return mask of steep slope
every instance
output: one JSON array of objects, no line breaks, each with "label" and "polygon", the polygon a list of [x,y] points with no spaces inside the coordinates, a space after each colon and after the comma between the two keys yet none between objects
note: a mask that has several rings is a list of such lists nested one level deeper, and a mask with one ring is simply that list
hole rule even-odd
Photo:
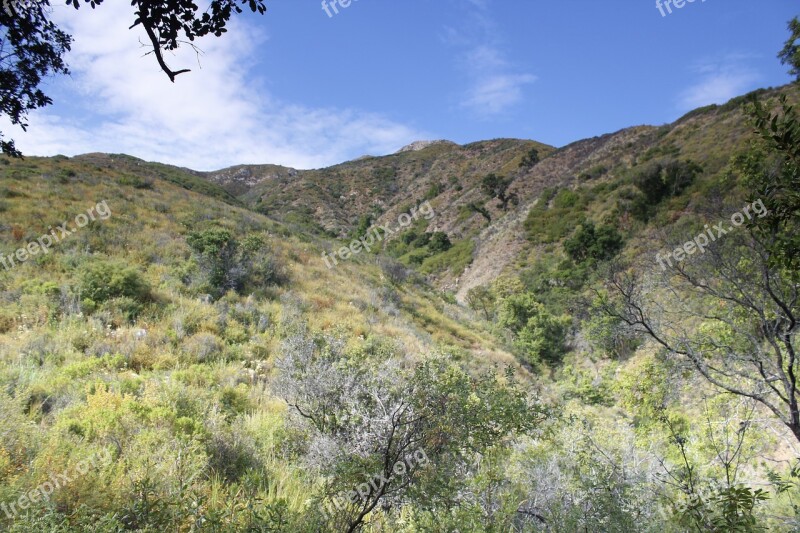
[{"label": "steep slope", "polygon": [[[437,215],[419,232],[445,232],[468,260],[428,257],[421,263],[410,262],[404,246],[395,251],[406,264],[420,266],[438,287],[455,292],[462,302],[468,290],[526,264],[544,249],[530,240],[530,227],[537,224],[528,214],[546,189],[602,191],[588,214],[598,220],[617,215],[615,223],[625,227],[624,213],[612,213],[624,195],[630,195],[632,169],[653,160],[691,160],[704,168],[700,182],[713,182],[732,156],[746,146],[749,128],[741,109],[747,97],[739,97],[722,106],[711,106],[693,111],[672,124],[659,127],[637,126],[556,149],[530,141],[501,139],[460,146],[447,142],[419,143],[394,155],[369,157],[318,170],[300,171],[271,166],[234,168],[207,174],[208,179],[225,187],[248,206],[307,231],[316,231],[347,241],[363,224],[394,226],[402,213],[429,200]],[[497,200],[488,197],[480,188],[482,178],[492,172],[513,180],[508,190],[519,199],[504,211]],[[532,148],[538,149],[541,161],[531,168],[520,168],[522,157]],[[780,89],[757,91],[764,97],[786,92],[797,98],[797,87],[791,85]],[[490,222],[469,205],[486,209]],[[384,248],[389,245],[396,235],[387,237]]]},{"label": "steep slope", "polygon": [[[211,230],[224,229],[241,245],[251,236],[256,251],[267,261],[275,260],[287,274],[271,277],[245,289],[277,302],[287,294],[304,306],[312,306],[320,323],[342,326],[341,313],[347,315],[355,335],[383,328],[376,325],[385,319],[395,338],[405,338],[409,348],[425,353],[441,343],[469,350],[493,350],[494,342],[488,334],[481,338],[458,328],[458,334],[445,333],[449,328],[430,328],[430,316],[421,322],[414,317],[424,309],[444,320],[443,311],[452,306],[421,284],[408,284],[401,294],[394,291],[372,256],[355,257],[333,269],[327,268],[321,256],[325,241],[294,233],[280,223],[236,205],[236,200],[204,181],[193,182],[191,172],[119,156],[89,155],[76,157],[26,158],[23,162],[4,159],[0,171],[0,257],[9,258],[47,234],[57,238],[48,251],[0,269],[0,282],[8,304],[0,312],[0,333],[9,334],[29,324],[19,318],[26,315],[35,322],[39,318],[18,297],[45,283],[53,283],[63,298],[73,302],[63,310],[66,319],[81,308],[81,276],[84,267],[95,262],[119,262],[140,272],[153,294],[136,319],[137,327],[158,330],[169,325],[164,316],[176,305],[186,305],[209,290],[203,260],[189,244],[189,236]],[[111,214],[106,220],[95,217],[84,227],[76,226],[75,219],[100,202],[105,202]],[[110,304],[100,320],[117,327],[125,327],[118,308]],[[365,293],[352,291],[351,278],[361,279]],[[55,229],[64,222],[74,232],[60,235]],[[406,333],[400,334],[395,318],[399,316]],[[500,359],[511,360],[509,354],[496,353]],[[207,191],[207,195],[189,188]]]}]

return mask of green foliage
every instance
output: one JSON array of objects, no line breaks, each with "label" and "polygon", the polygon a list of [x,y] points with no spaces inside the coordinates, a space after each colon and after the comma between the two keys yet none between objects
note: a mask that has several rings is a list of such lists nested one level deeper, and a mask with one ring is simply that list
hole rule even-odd
[{"label": "green foliage", "polygon": [[610,225],[603,225],[596,229],[592,221],[584,221],[572,236],[564,241],[564,248],[570,258],[577,262],[582,263],[588,261],[602,261],[610,259],[622,249],[623,239],[615,227]]},{"label": "green foliage", "polygon": [[[390,511],[383,501],[394,501],[397,505],[410,504],[425,511],[451,505],[456,495],[455,488],[464,482],[465,467],[493,450],[501,449],[507,439],[531,433],[545,420],[545,413],[516,382],[513,371],[509,370],[503,378],[492,372],[474,376],[441,357],[434,357],[416,364],[404,371],[385,359],[389,354],[382,350],[380,359],[347,356],[338,340],[327,337],[311,337],[305,332],[288,339],[277,365],[281,371],[278,388],[288,403],[294,406],[311,433],[325,439],[333,449],[341,450],[324,470],[327,475],[325,489],[310,510],[313,523],[321,519],[326,525],[322,530],[339,531],[358,530],[367,517]],[[357,486],[360,496],[331,505],[333,495],[350,494]],[[377,426],[371,421],[380,416],[385,421]],[[384,419],[387,410],[393,415]]]},{"label": "green foliage", "polygon": [[474,212],[479,214],[489,223],[493,222],[492,221],[491,215],[485,207],[474,202],[470,202],[467,206],[468,211]]},{"label": "green foliage", "polygon": [[800,42],[800,19],[795,16],[788,24],[788,29],[791,34],[787,40],[783,48],[778,55],[782,63],[791,67],[790,74],[794,76],[800,81]]},{"label": "green foliage", "polygon": [[281,284],[286,282],[286,276],[283,266],[276,258],[265,251],[263,239],[256,235],[247,235],[240,244],[229,230],[217,227],[190,233],[187,237],[187,242],[194,252],[204,278],[200,287],[218,298],[230,289],[239,293],[262,289],[273,284]]},{"label": "green foliage", "polygon": [[79,292],[86,308],[90,311],[94,310],[96,306],[114,299],[122,299],[123,304],[127,310],[126,314],[130,319],[138,313],[139,305],[147,302],[150,298],[150,288],[137,269],[127,266],[120,262],[110,261],[96,261],[85,264],[77,273]]},{"label": "green foliage", "polygon": [[241,288],[242,281],[240,277],[242,273],[238,267],[237,258],[237,243],[230,231],[222,228],[214,228],[197,232],[190,233],[187,237],[187,242],[198,257],[200,264],[208,272],[208,283],[211,289],[218,296],[228,290]]},{"label": "green foliage", "polygon": [[512,178],[503,178],[491,172],[483,178],[481,182],[481,190],[492,199],[498,199],[501,204],[501,209],[505,211],[510,203],[516,204],[518,200],[517,195],[508,193],[508,189],[512,182]]},{"label": "green foliage", "polygon": [[120,184],[124,185],[131,186],[136,189],[153,189],[153,182],[150,180],[142,178],[138,176],[132,175],[123,175],[118,180]]},{"label": "green foliage", "polygon": [[593,306],[589,318],[583,322],[584,331],[591,346],[605,356],[617,359],[623,359],[628,357],[640,346],[641,342],[637,336],[626,328],[622,321],[603,312],[597,306]]},{"label": "green foliage", "polygon": [[359,218],[359,222],[353,234],[353,239],[359,239],[367,234],[372,225],[373,221],[373,217],[368,214],[367,215],[363,215]]},{"label": "green foliage", "polygon": [[429,249],[434,253],[440,253],[445,252],[451,248],[452,248],[452,244],[447,234],[443,232],[435,232],[431,234],[430,239],[428,245]]},{"label": "green foliage", "polygon": [[555,316],[548,312],[544,305],[537,301],[532,294],[524,293],[509,296],[501,301],[498,322],[500,326],[510,329],[516,336],[514,343],[515,348],[528,363],[535,365],[542,363],[553,365],[560,363],[565,351],[565,341],[567,330],[572,320],[567,316]]},{"label": "green foliage", "polygon": [[604,165],[596,165],[592,167],[588,170],[580,174],[577,178],[581,181],[591,181],[596,179],[602,176],[608,172],[608,168]]},{"label": "green foliage", "polygon": [[[71,49],[72,38],[49,19],[49,2],[43,4],[29,3],[5,2],[0,10],[0,25],[3,29],[4,54],[0,57],[0,76],[3,88],[0,100],[0,112],[10,120],[12,124],[20,125],[24,130],[27,126],[27,112],[49,105],[53,101],[41,90],[40,85],[45,78],[52,75],[70,73],[63,56]],[[0,133],[0,152],[20,158],[21,154],[16,148],[13,141],[4,140]]]},{"label": "green foliage", "polygon": [[444,183],[437,182],[432,184],[426,192],[423,198],[426,200],[432,200],[434,199],[444,192],[445,188]]},{"label": "green foliage", "polygon": [[568,313],[570,309],[575,307],[577,297],[589,278],[591,271],[591,266],[588,262],[583,264],[576,264],[570,259],[548,254],[538,260],[530,267],[520,272],[519,277],[526,291],[536,295],[536,299],[542,303],[552,312],[556,314]]},{"label": "green foliage", "polygon": [[380,181],[390,181],[396,178],[397,172],[397,168],[389,166],[384,167],[376,167],[373,172],[373,176]]},{"label": "green foliage", "polygon": [[597,375],[588,370],[570,365],[565,365],[561,370],[561,380],[566,386],[566,398],[578,398],[583,404],[590,405],[612,405],[614,401],[613,388],[613,381],[614,377],[612,373],[613,366],[609,366],[608,370],[603,375]]},{"label": "green foliage", "polygon": [[519,164],[520,168],[528,170],[534,166],[539,163],[540,159],[539,151],[535,148],[531,148],[523,157]]},{"label": "green foliage", "polygon": [[471,239],[465,239],[454,244],[444,252],[425,258],[420,267],[420,271],[427,274],[448,270],[455,275],[459,275],[465,270],[468,265],[472,263],[475,244]]},{"label": "green foliage", "polygon": [[761,489],[754,489],[744,486],[737,487],[726,487],[706,496],[694,495],[685,502],[679,505],[677,509],[681,524],[694,530],[718,533],[748,533],[766,531],[765,527],[759,525],[754,512],[757,504],[770,498],[768,493]]},{"label": "green foliage", "polygon": [[490,320],[493,315],[496,302],[496,298],[492,290],[486,286],[479,286],[473,288],[468,291],[466,300],[471,309],[475,311],[480,312],[485,320]]},{"label": "green foliage", "polygon": [[559,190],[551,188],[543,192],[537,204],[530,211],[524,225],[529,239],[533,244],[553,243],[562,239],[571,233],[585,218],[585,210],[588,203],[587,192],[582,189],[575,191],[568,189]]},{"label": "green foliage", "polygon": [[759,234],[768,245],[772,254],[772,263],[785,267],[790,271],[800,271],[800,234],[796,231],[800,220],[800,116],[783,95],[779,100],[780,110],[773,113],[757,100],[753,100],[750,112],[759,138],[749,151],[736,157],[733,162],[733,167],[744,179],[745,183],[754,190],[751,201],[760,202],[767,211],[766,215],[751,223],[750,227]]},{"label": "green foliage", "polygon": [[632,209],[633,214],[639,219],[645,221],[652,217],[658,205],[667,198],[678,196],[690,185],[694,182],[696,176],[702,172],[702,167],[691,161],[666,160],[650,162],[634,171],[633,184],[638,188],[642,195],[633,202]]}]

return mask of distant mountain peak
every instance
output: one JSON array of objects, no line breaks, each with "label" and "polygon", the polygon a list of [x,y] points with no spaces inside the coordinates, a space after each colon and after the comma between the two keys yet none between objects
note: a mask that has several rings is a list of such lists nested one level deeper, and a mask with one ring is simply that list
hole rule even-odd
[{"label": "distant mountain peak", "polygon": [[456,144],[451,141],[447,140],[419,140],[412,143],[400,149],[395,153],[400,153],[414,151],[418,151],[426,148],[433,145],[440,144],[446,144],[456,146]]}]

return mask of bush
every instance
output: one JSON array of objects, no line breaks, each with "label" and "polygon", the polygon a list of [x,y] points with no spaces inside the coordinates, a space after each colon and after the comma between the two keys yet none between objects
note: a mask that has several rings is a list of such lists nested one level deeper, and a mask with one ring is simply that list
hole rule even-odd
[{"label": "bush", "polygon": [[429,274],[443,271],[448,269],[455,275],[460,275],[472,261],[475,244],[471,239],[466,239],[457,243],[446,251],[425,259],[422,263],[420,270],[424,273]]},{"label": "bush", "polygon": [[229,230],[222,228],[212,228],[190,233],[187,237],[187,242],[194,252],[204,277],[202,289],[218,298],[231,289],[241,294],[275,284],[284,284],[287,280],[286,270],[276,257],[266,252],[264,240],[258,235],[247,235],[240,243]]},{"label": "bush", "polygon": [[210,333],[198,333],[186,339],[182,344],[182,350],[193,362],[206,363],[217,360],[221,357],[223,351],[224,345],[220,338]]},{"label": "bush", "polygon": [[385,276],[391,283],[398,284],[405,282],[409,276],[409,271],[404,265],[392,259],[386,258],[382,258],[379,263],[382,271]]},{"label": "bush", "polygon": [[543,362],[550,364],[556,364],[560,362],[565,351],[565,340],[568,326],[571,320],[568,316],[554,316],[529,293],[508,296],[500,304],[499,322],[501,326],[510,329],[516,336],[514,346],[527,362],[534,365]]},{"label": "bush", "polygon": [[667,160],[649,163],[635,173],[633,177],[633,183],[643,195],[634,202],[632,212],[637,218],[644,221],[648,220],[654,213],[654,208],[665,199],[680,195],[688,186],[692,184],[697,174],[702,173],[702,167],[692,161]]},{"label": "bush", "polygon": [[538,150],[535,148],[531,148],[523,157],[519,165],[520,168],[525,169],[529,169],[533,167],[540,162],[540,156]]},{"label": "bush", "polygon": [[623,240],[616,228],[610,225],[604,225],[596,229],[592,221],[585,221],[570,238],[564,241],[564,249],[573,260],[579,263],[593,260],[600,261],[610,259],[623,247]]},{"label": "bush", "polygon": [[529,240],[535,244],[551,243],[556,242],[569,235],[585,218],[584,213],[588,204],[589,193],[585,188],[574,191],[565,188],[560,191],[553,189],[546,189],[542,194],[536,206],[531,209],[525,222],[525,227],[528,233]]},{"label": "bush", "polygon": [[451,248],[452,244],[449,238],[446,233],[442,232],[434,232],[430,237],[429,248],[432,252],[437,253],[445,252]]},{"label": "bush", "polygon": [[127,267],[118,262],[99,261],[85,265],[78,275],[79,280],[78,285],[82,298],[96,304],[104,303],[115,298],[127,298],[135,302],[144,303],[150,300],[150,288],[137,269],[131,267]]}]

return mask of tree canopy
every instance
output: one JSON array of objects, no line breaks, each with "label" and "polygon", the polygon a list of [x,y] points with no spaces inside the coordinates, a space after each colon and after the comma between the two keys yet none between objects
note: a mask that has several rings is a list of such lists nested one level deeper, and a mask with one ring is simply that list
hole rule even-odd
[{"label": "tree canopy", "polygon": [[796,17],[788,23],[788,28],[791,33],[791,35],[780,52],[778,56],[783,64],[791,65],[790,74],[795,75],[800,82],[800,19]]},{"label": "tree canopy", "polygon": [[[26,129],[28,125],[26,118],[29,111],[49,105],[53,101],[40,88],[42,80],[49,76],[70,73],[64,55],[70,50],[73,38],[51,20],[52,8],[50,0],[22,1],[0,0],[0,95],[0,113],[8,116],[12,123]],[[189,44],[197,38],[212,34],[218,37],[227,31],[227,25],[233,15],[244,12],[243,6],[255,13],[263,14],[267,10],[263,0],[212,0],[204,12],[191,0],[131,0],[135,10],[129,29],[140,25],[147,35],[158,65],[173,83],[178,75],[191,69],[172,70],[163,59],[163,51],[176,49],[182,44]],[[4,140],[0,133],[0,151],[11,156],[22,156],[12,140]],[[102,4],[104,0],[82,0],[94,9]],[[83,3],[79,0],[66,0],[66,5],[79,9]]]}]

